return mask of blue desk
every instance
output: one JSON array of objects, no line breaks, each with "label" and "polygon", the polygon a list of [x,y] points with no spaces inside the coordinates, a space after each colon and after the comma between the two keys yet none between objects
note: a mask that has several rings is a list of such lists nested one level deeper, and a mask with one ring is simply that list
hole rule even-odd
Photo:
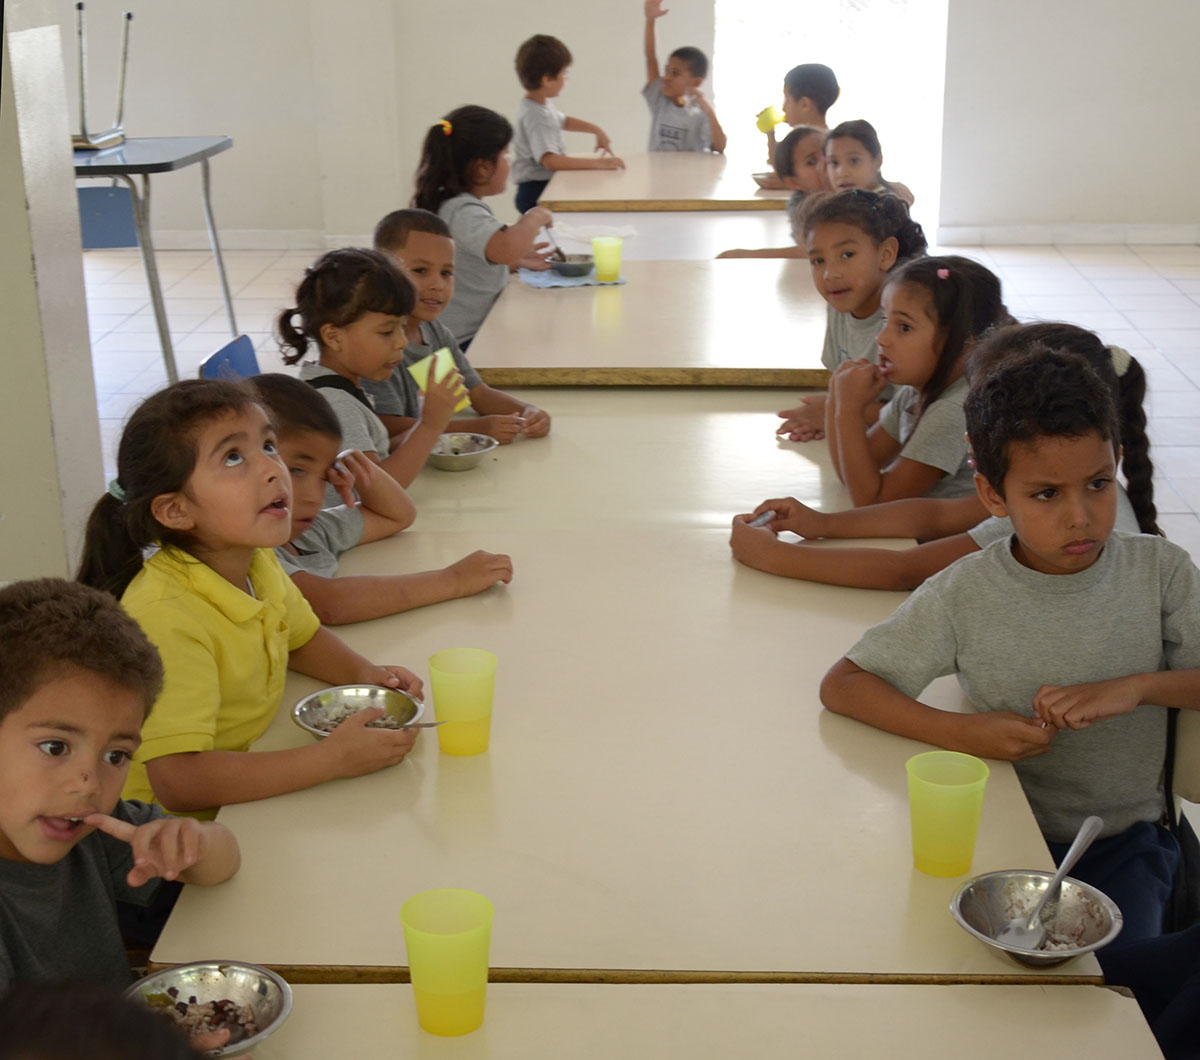
[{"label": "blue desk", "polygon": [[[171,172],[199,162],[202,173],[202,194],[205,219],[232,335],[238,333],[216,227],[211,209],[209,157],[231,148],[233,142],[230,136],[129,138],[118,146],[100,151],[78,150],[73,153],[76,178],[106,178],[120,180],[130,188],[141,250],[168,378],[173,383],[178,377],[157,267],[150,224],[150,174]],[[134,178],[141,176],[140,194]]]}]

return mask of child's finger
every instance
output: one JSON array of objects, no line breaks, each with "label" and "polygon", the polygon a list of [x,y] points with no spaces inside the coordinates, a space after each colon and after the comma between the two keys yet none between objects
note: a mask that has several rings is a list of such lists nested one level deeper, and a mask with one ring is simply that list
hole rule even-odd
[{"label": "child's finger", "polygon": [[83,817],[83,823],[127,843],[132,843],[138,829],[133,825],[106,814],[94,813]]}]

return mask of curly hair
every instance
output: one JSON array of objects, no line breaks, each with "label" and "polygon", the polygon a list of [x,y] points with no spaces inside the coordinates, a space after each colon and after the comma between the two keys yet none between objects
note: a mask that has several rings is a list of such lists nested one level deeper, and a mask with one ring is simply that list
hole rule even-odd
[{"label": "curly hair", "polygon": [[1095,432],[1112,444],[1115,453],[1119,445],[1119,427],[1113,391],[1084,357],[1032,343],[1026,352],[1003,360],[971,389],[963,406],[977,470],[1002,497],[1014,443],[1029,443],[1045,437],[1079,438]]},{"label": "curly hair", "polygon": [[0,685],[0,720],[19,707],[41,687],[70,666],[82,669],[137,693],[147,714],[162,688],[163,668],[157,651],[136,621],[127,614],[111,594],[79,583],[55,577],[17,582],[0,589],[0,670],[5,676]]},{"label": "curly hair", "polygon": [[806,197],[803,207],[803,232],[806,239],[818,225],[828,223],[843,223],[857,228],[869,236],[877,246],[888,238],[895,238],[898,244],[897,264],[924,254],[927,244],[921,225],[911,218],[907,204],[894,195],[877,193],[862,189],[850,189],[840,192],[815,194]]}]

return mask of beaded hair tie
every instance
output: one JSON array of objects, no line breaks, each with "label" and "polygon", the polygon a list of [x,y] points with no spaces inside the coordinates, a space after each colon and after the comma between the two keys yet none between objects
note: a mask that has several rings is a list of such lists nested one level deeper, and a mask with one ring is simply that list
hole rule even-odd
[{"label": "beaded hair tie", "polygon": [[453,128],[452,123],[446,119],[441,119],[438,123],[441,127],[444,135],[448,137],[452,134]]}]

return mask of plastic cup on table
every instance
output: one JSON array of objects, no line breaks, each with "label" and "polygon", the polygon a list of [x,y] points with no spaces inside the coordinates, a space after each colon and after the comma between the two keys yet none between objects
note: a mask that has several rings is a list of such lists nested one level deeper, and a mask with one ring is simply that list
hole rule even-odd
[{"label": "plastic cup on table", "polygon": [[968,872],[971,866],[989,768],[983,761],[971,755],[948,751],[933,751],[913,756],[907,762],[914,867],[925,874],[941,877],[959,876]]},{"label": "plastic cup on table", "polygon": [[597,236],[592,239],[593,256],[596,279],[600,282],[617,282],[620,277],[621,258],[623,239],[617,236]]},{"label": "plastic cup on table", "polygon": [[472,648],[454,648],[435,653],[428,659],[436,720],[447,722],[437,729],[440,748],[445,753],[462,756],[478,754],[488,750],[497,657],[489,651]]},{"label": "plastic cup on table", "polygon": [[484,1015],[489,963],[490,933],[494,910],[488,898],[469,890],[438,889],[418,893],[404,902],[400,910],[412,985],[420,1026],[434,1035],[451,1036],[467,1034],[481,1026]]}]

